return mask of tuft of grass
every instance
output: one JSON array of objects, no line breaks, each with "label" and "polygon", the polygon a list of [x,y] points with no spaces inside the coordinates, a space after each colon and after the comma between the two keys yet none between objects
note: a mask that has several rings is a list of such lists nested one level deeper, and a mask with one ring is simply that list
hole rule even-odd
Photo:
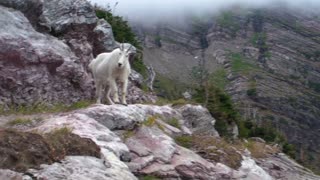
[{"label": "tuft of grass", "polygon": [[181,128],[181,124],[180,126],[179,121],[177,118],[172,118],[166,121],[169,125],[170,125],[179,129]]},{"label": "tuft of grass", "polygon": [[17,118],[13,120],[8,122],[7,125],[12,126],[18,125],[22,125],[31,124],[32,122],[32,120],[27,118]]},{"label": "tuft of grass", "polygon": [[61,136],[62,134],[62,136],[67,134],[71,134],[72,133],[72,129],[71,129],[68,127],[62,127],[64,128],[60,128],[55,130],[50,133],[52,137],[53,136]]},{"label": "tuft of grass", "polygon": [[146,126],[150,126],[149,127],[154,125],[156,122],[157,117],[155,116],[151,116],[147,118],[142,124]]},{"label": "tuft of grass", "polygon": [[179,106],[186,105],[188,102],[184,99],[178,99],[173,101],[172,102],[172,106]]},{"label": "tuft of grass", "polygon": [[133,136],[134,136],[135,132],[132,130],[127,130],[129,131],[126,131],[123,133],[123,137],[125,140]]},{"label": "tuft of grass", "polygon": [[161,179],[156,177],[156,176],[151,175],[147,175],[145,176],[139,177],[139,180],[159,180]]},{"label": "tuft of grass", "polygon": [[182,135],[180,136],[176,136],[174,139],[177,144],[183,147],[187,148],[191,148],[192,146],[193,141],[193,137],[191,136],[186,135]]},{"label": "tuft of grass", "polygon": [[0,107],[0,115],[18,114],[23,115],[27,115],[41,113],[50,113],[65,112],[74,110],[87,107],[94,103],[91,101],[85,100],[81,100],[83,101],[79,101],[70,105],[68,105],[60,103],[55,104],[51,106],[46,105],[42,103],[40,103],[32,105],[24,106],[26,105],[13,106],[9,106],[6,110],[4,107]]},{"label": "tuft of grass", "polygon": [[264,143],[254,141],[250,140],[248,140],[248,142],[244,144],[247,149],[251,152],[251,156],[255,158],[264,158],[269,157],[267,156],[271,154],[275,154],[281,151],[279,150],[281,149],[274,147],[270,146]]},{"label": "tuft of grass", "polygon": [[239,168],[241,166],[242,158],[238,151],[243,152],[244,148],[241,141],[236,141],[232,142],[225,140],[227,139],[220,138],[216,138],[208,136],[195,136],[193,140],[194,140],[194,148],[201,152],[201,156],[207,159],[208,159],[225,164],[235,169]]}]

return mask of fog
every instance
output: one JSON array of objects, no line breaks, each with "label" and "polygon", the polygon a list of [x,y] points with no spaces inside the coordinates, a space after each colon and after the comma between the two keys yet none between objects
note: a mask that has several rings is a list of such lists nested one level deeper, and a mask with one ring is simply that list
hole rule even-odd
[{"label": "fog", "polygon": [[113,13],[123,16],[129,20],[142,21],[152,21],[156,20],[165,19],[169,20],[173,18],[177,18],[184,14],[198,14],[213,13],[218,12],[223,9],[231,7],[238,7],[240,6],[253,8],[264,7],[284,7],[284,6],[292,8],[296,10],[307,10],[318,11],[320,7],[320,0],[90,0],[93,4],[97,4],[100,6],[105,7],[109,6]]}]

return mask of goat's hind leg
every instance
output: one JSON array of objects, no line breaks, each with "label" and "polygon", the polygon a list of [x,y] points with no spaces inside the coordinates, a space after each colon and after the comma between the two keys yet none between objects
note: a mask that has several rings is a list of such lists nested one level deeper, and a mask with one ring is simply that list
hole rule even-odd
[{"label": "goat's hind leg", "polygon": [[110,86],[111,85],[107,86],[106,87],[106,96],[107,102],[109,105],[113,105],[115,103],[111,100],[110,95],[112,92],[112,90]]}]

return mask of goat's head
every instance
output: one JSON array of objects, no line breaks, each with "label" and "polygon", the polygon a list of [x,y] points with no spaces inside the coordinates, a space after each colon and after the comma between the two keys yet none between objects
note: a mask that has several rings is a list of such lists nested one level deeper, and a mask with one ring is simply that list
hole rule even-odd
[{"label": "goat's head", "polygon": [[119,47],[121,48],[120,49],[118,63],[118,67],[121,68],[125,66],[125,64],[129,62],[129,58],[131,45],[126,51],[123,45]]}]

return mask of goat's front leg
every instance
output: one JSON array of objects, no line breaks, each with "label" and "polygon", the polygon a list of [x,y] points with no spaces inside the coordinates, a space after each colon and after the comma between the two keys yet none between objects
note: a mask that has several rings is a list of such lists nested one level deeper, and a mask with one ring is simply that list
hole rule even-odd
[{"label": "goat's front leg", "polygon": [[121,103],[125,105],[127,105],[126,98],[127,92],[128,80],[127,79],[121,82],[122,86],[121,99]]},{"label": "goat's front leg", "polygon": [[97,102],[95,103],[100,104],[101,104],[102,92],[102,88],[103,90],[102,86],[103,87],[101,83],[100,82],[96,82],[95,86],[96,84],[96,90]]},{"label": "goat's front leg", "polygon": [[110,82],[110,86],[111,92],[113,96],[113,102],[115,103],[119,103],[119,101],[118,90],[117,85],[115,80],[114,80]]}]

